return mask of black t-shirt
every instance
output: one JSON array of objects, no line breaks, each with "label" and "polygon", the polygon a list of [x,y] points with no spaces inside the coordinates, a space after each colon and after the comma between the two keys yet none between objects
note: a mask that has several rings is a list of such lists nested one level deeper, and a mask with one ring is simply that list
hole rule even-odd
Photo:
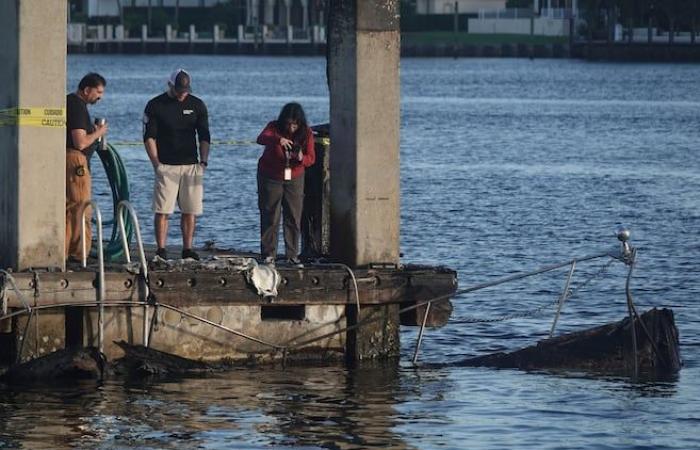
[{"label": "black t-shirt", "polygon": [[144,114],[144,139],[155,138],[159,161],[164,164],[175,165],[196,164],[198,161],[196,136],[201,141],[210,142],[207,107],[202,100],[190,94],[181,102],[164,93],[148,101]]},{"label": "black t-shirt", "polygon": [[84,129],[88,135],[89,134],[94,132],[94,128],[88,111],[86,102],[82,100],[79,96],[74,93],[69,93],[66,98],[66,112],[67,116],[66,127],[66,148],[76,148],[73,142],[71,130],[78,129]]}]

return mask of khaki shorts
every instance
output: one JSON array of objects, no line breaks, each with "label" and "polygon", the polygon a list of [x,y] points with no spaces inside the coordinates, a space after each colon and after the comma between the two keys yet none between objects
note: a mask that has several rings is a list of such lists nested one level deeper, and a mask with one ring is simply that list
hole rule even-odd
[{"label": "khaki shorts", "polygon": [[199,164],[183,165],[174,165],[160,164],[157,168],[155,174],[155,181],[153,197],[153,209],[155,213],[164,214],[173,214],[176,200],[181,213],[201,215],[203,210],[203,192],[204,170]]}]

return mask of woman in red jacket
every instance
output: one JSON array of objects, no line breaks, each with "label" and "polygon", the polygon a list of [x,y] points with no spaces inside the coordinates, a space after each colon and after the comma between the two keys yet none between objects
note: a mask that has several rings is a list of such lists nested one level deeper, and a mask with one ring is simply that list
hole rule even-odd
[{"label": "woman in red jacket", "polygon": [[299,251],[300,228],[304,191],[304,169],[314,164],[315,160],[314,142],[311,130],[308,126],[303,108],[297,103],[288,103],[282,109],[277,120],[269,123],[257,138],[257,143],[266,147],[259,161],[257,175],[261,230],[261,253],[267,264],[274,264],[277,249],[280,212],[283,213],[285,252],[287,261],[292,265],[302,266],[298,257]]}]

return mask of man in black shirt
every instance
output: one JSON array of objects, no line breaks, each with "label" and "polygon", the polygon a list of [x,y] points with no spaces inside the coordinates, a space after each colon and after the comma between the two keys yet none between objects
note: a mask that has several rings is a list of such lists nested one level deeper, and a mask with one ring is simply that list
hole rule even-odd
[{"label": "man in black shirt", "polygon": [[184,69],[177,69],[171,75],[168,81],[168,91],[150,100],[146,106],[143,120],[144,126],[144,142],[147,153],[155,172],[155,181],[153,201],[155,233],[158,248],[156,255],[163,259],[167,259],[166,245],[169,215],[173,213],[176,201],[181,211],[181,227],[183,242],[182,258],[190,258],[198,260],[199,256],[192,249],[195,226],[195,217],[202,214],[203,186],[204,173],[208,163],[210,140],[207,108],[203,101],[191,94],[191,76]]},{"label": "man in black shirt", "polygon": [[[91,178],[88,164],[95,142],[107,133],[107,125],[93,125],[87,107],[94,104],[102,98],[106,85],[106,80],[100,75],[96,73],[89,73],[82,78],[76,91],[67,95],[66,102],[67,119],[66,124],[66,235],[65,258],[80,261],[82,257],[81,226],[81,217],[86,204],[91,201]],[[86,238],[86,250],[89,254],[91,244],[91,210],[88,209],[85,222]]]}]

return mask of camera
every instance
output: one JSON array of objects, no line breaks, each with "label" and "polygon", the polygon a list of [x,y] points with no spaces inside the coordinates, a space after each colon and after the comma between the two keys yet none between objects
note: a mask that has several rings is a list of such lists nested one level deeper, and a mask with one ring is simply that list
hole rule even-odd
[{"label": "camera", "polygon": [[291,153],[295,155],[298,155],[302,150],[302,149],[301,145],[297,144],[293,144],[290,150]]}]

